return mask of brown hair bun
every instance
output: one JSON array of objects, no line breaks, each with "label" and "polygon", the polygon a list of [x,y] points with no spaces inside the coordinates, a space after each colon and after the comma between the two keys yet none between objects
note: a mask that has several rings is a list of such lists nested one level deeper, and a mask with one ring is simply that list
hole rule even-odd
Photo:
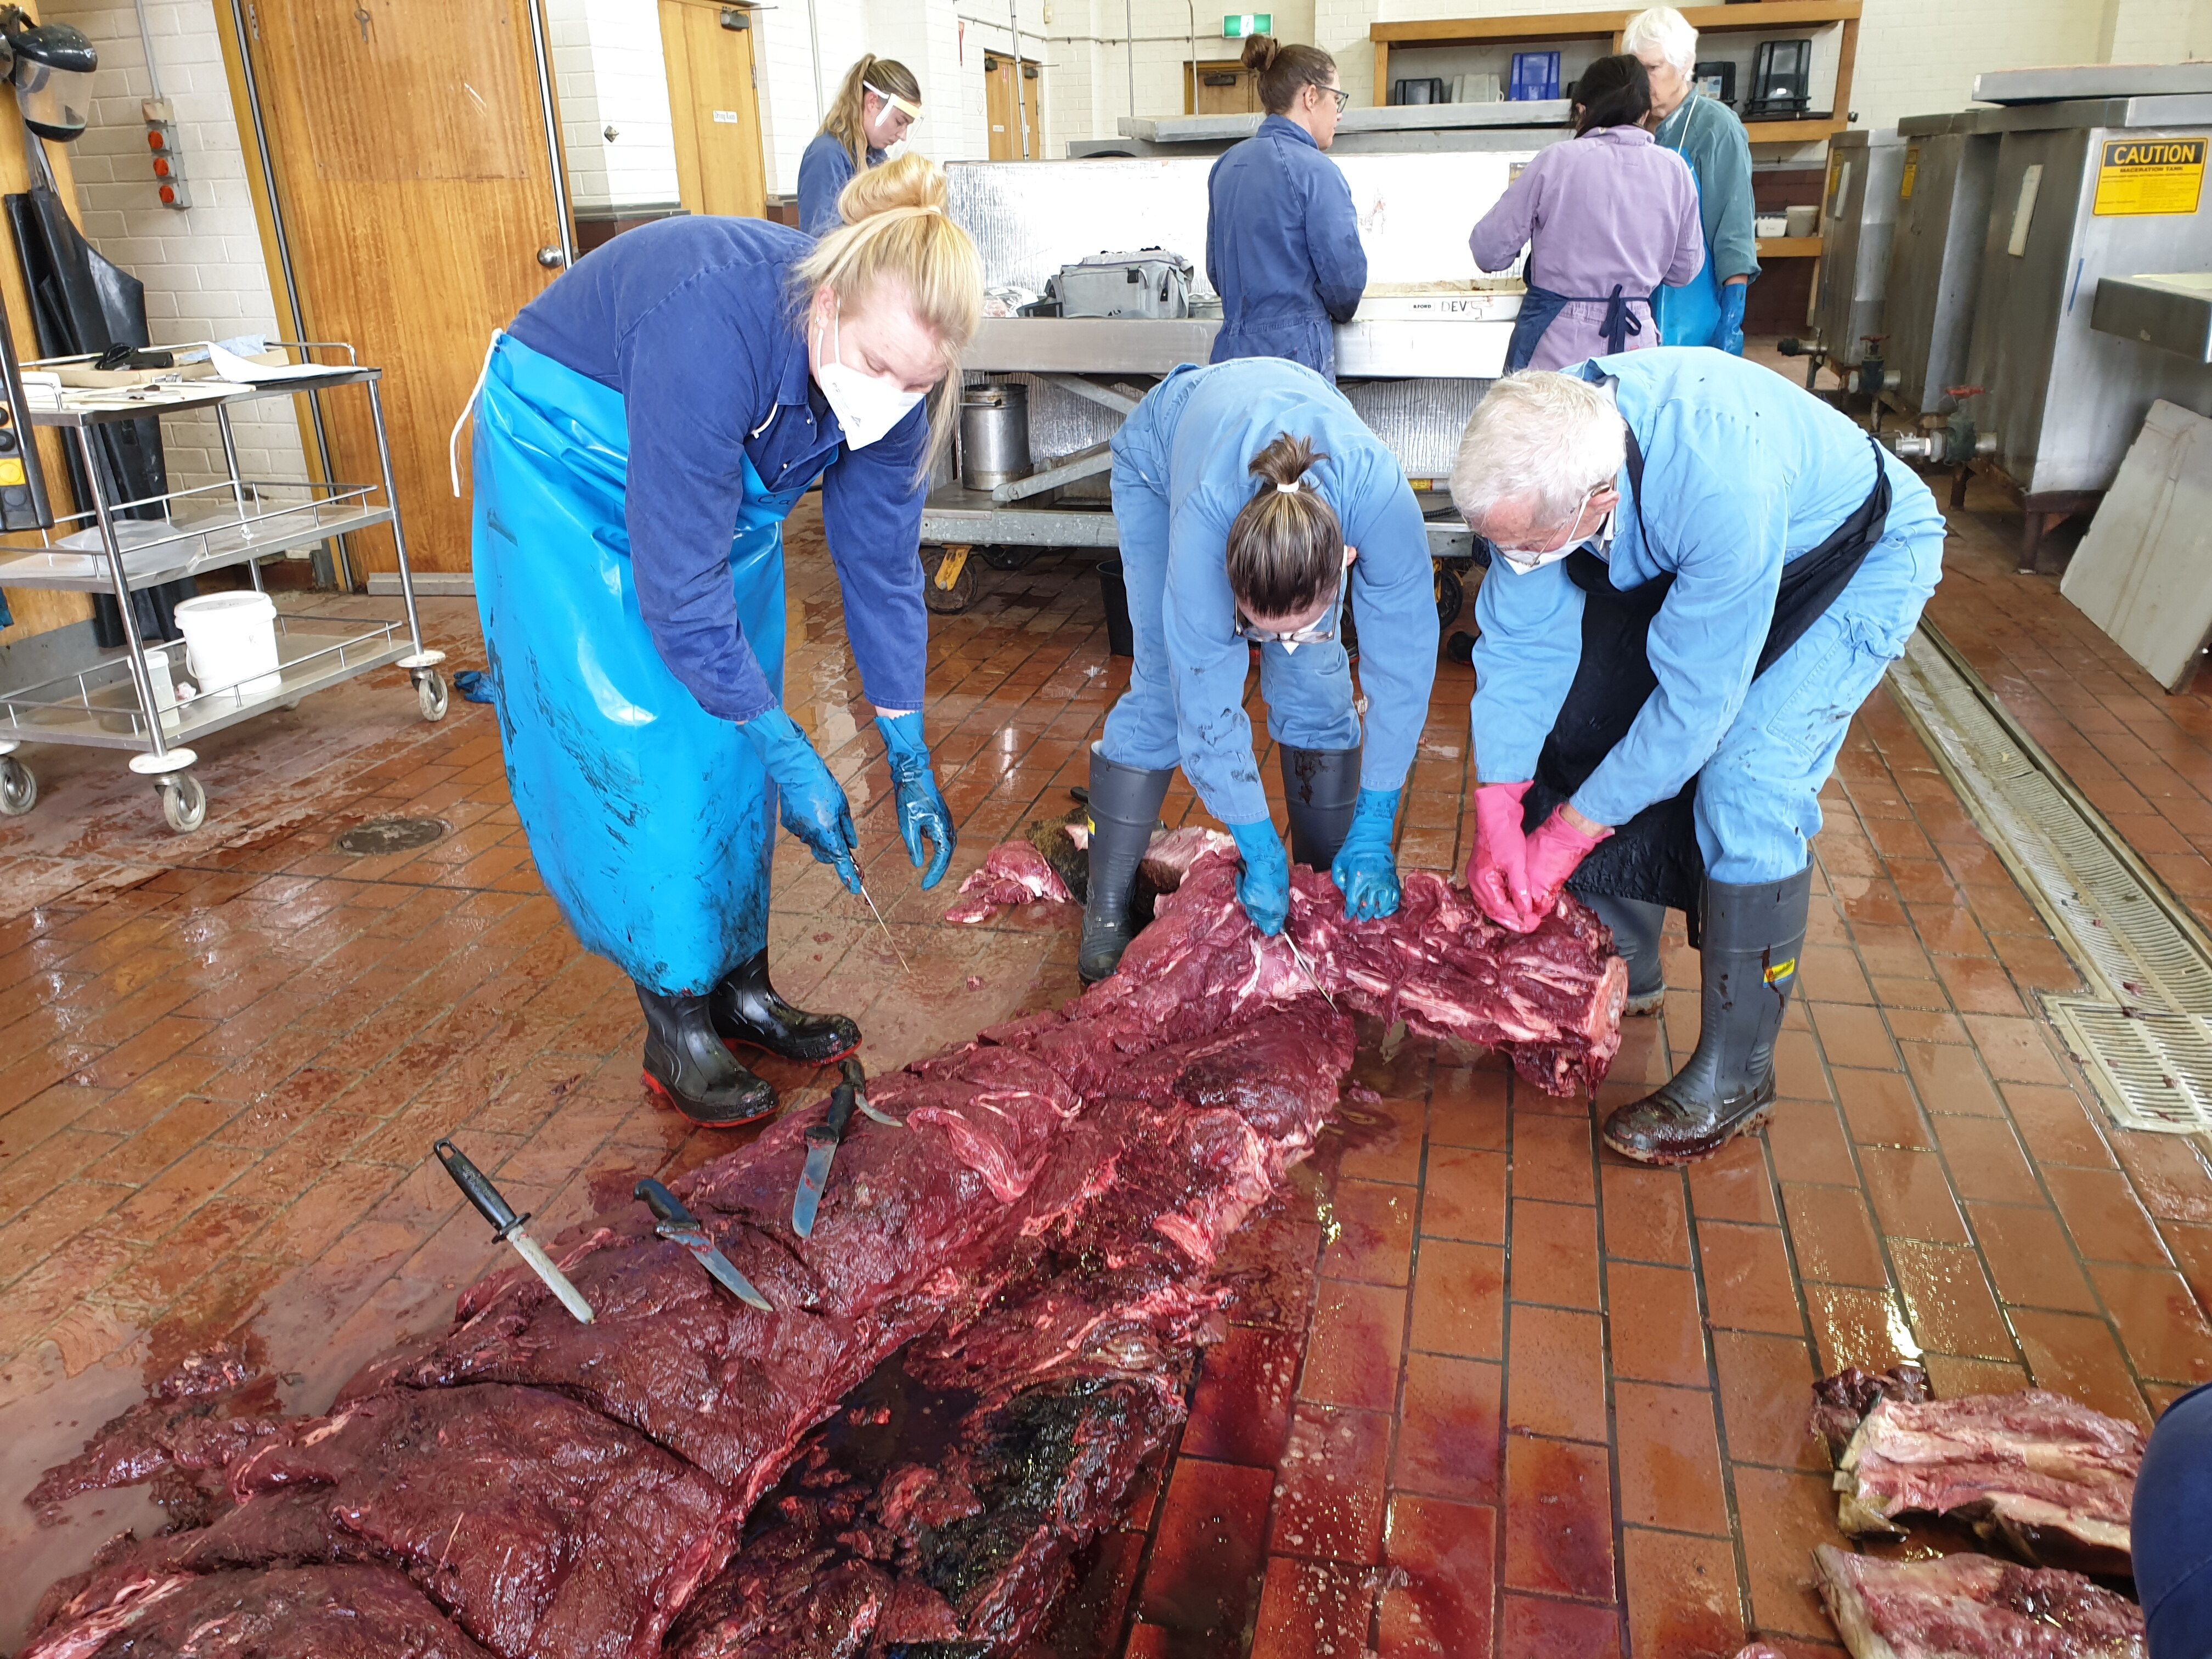
[{"label": "brown hair bun", "polygon": [[1313,465],[1329,458],[1309,441],[1284,433],[1269,443],[1249,462],[1249,471],[1262,481],[1258,491],[1238,513],[1227,538],[1226,573],[1235,599],[1248,617],[1281,617],[1302,613],[1335,592],[1343,572],[1343,538],[1338,516],[1317,492],[1303,482]]}]

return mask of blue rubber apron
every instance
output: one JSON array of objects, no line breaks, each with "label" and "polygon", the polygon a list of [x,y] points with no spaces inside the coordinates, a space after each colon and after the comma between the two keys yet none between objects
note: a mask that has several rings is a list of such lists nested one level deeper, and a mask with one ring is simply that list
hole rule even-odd
[{"label": "blue rubber apron", "polygon": [[[623,396],[503,335],[495,342],[475,410],[473,570],[513,798],[540,874],[580,942],[647,988],[662,994],[702,993],[766,945],[776,807],[775,789],[751,744],[733,723],[708,715],[662,662],[638,610],[624,514],[628,439]],[[819,470],[781,491],[767,490],[750,459],[728,562],[743,636],[781,697],[786,622],[781,523]]]},{"label": "blue rubber apron", "polygon": [[[1714,346],[1719,340],[1721,320],[1718,281],[1714,270],[1711,246],[1708,239],[1699,271],[1686,283],[1677,286],[1661,285],[1650,298],[1658,326],[1660,343],[1668,346]],[[1669,122],[1661,122],[1659,142],[1679,155],[1689,167],[1698,197],[1702,234],[1702,179],[1684,143],[1694,106],[1702,100],[1702,94],[1692,92],[1678,112],[1682,119],[1672,143],[1663,135]]]}]

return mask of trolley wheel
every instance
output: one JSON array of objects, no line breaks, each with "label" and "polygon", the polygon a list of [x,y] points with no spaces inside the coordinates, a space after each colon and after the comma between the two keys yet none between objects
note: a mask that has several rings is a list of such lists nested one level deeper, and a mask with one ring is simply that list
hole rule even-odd
[{"label": "trolley wheel", "polygon": [[0,757],[0,815],[20,816],[30,811],[37,799],[38,788],[35,777],[29,769],[12,756]]},{"label": "trolley wheel", "polygon": [[979,580],[969,547],[956,546],[944,549],[932,568],[931,580],[925,586],[925,601],[929,611],[942,614],[958,614],[971,607],[976,597]]},{"label": "trolley wheel", "polygon": [[1460,574],[1440,561],[1433,561],[1433,591],[1440,629],[1448,629],[1457,618],[1464,600],[1464,587]]},{"label": "trolley wheel", "polygon": [[444,718],[449,708],[449,694],[447,680],[436,668],[422,670],[416,678],[416,690],[422,716],[428,722],[437,722]]},{"label": "trolley wheel", "polygon": [[187,771],[166,775],[157,781],[163,816],[171,829],[179,833],[188,833],[200,828],[206,819],[207,799],[203,786]]},{"label": "trolley wheel", "polygon": [[1024,547],[992,547],[982,550],[982,556],[990,568],[1003,572],[1015,572],[1027,568],[1035,559],[1037,549]]}]

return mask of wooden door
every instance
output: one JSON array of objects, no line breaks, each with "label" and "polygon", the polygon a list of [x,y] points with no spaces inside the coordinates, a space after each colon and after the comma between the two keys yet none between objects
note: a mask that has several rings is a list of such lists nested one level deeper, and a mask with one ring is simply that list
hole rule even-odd
[{"label": "wooden door", "polygon": [[[302,310],[312,337],[354,343],[362,362],[382,367],[384,414],[411,560],[426,571],[468,570],[470,501],[453,498],[447,479],[447,438],[478,374],[490,337],[558,275],[562,237],[526,0],[250,0],[245,43],[255,75]],[[343,483],[374,482],[379,461],[364,394],[347,389],[324,397],[335,476]],[[397,568],[386,530],[351,538],[356,569]]]},{"label": "wooden door", "polygon": [[[1043,160],[1041,109],[1042,80],[1038,64],[1027,59],[1020,63],[1021,86],[1018,101],[1015,82],[1016,63],[1011,57],[987,52],[985,60],[989,160]],[[1023,117],[1026,118],[1027,149],[1023,149]]]},{"label": "wooden door", "polygon": [[1187,64],[1186,98],[1188,112],[1202,115],[1259,112],[1261,108],[1255,73],[1235,60]]},{"label": "wooden door", "polygon": [[659,0],[661,35],[668,82],[681,202],[690,213],[763,217],[767,203],[751,15],[743,8],[691,0]]}]

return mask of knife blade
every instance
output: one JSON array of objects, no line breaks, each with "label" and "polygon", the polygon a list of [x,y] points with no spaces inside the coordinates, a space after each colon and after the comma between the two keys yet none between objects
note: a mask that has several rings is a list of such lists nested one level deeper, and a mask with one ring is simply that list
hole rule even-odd
[{"label": "knife blade", "polygon": [[854,1085],[858,1109],[874,1121],[890,1128],[904,1128],[904,1123],[871,1103],[866,1092],[865,1073],[859,1060],[848,1057],[841,1062],[841,1072],[844,1080]]},{"label": "knife blade", "polygon": [[910,970],[908,964],[863,882],[859,886],[860,894],[867,904],[892,950],[895,957],[900,963],[902,972]]},{"label": "knife blade", "polygon": [[1334,998],[1322,981],[1309,957],[1286,929],[1281,936],[1294,959],[1322,996],[1333,1012],[1339,1012]]},{"label": "knife blade", "polygon": [[495,1227],[494,1239],[510,1244],[573,1316],[584,1324],[592,1323],[595,1316],[587,1301],[545,1252],[523,1229],[529,1214],[518,1215],[490,1182],[450,1139],[441,1139],[433,1147],[449,1176],[481,1215]]},{"label": "knife blade", "polygon": [[648,1178],[639,1181],[634,1190],[634,1197],[644,1202],[655,1218],[657,1236],[681,1244],[691,1253],[715,1282],[749,1305],[764,1313],[774,1313],[773,1305],[738,1268],[717,1248],[699,1220],[659,1181]]},{"label": "knife blade", "polygon": [[810,1126],[805,1135],[808,1148],[793,1203],[793,1228],[802,1239],[810,1237],[836,1150],[856,1106],[859,1091],[849,1080],[841,1080],[832,1091],[829,1113],[824,1121]]}]

